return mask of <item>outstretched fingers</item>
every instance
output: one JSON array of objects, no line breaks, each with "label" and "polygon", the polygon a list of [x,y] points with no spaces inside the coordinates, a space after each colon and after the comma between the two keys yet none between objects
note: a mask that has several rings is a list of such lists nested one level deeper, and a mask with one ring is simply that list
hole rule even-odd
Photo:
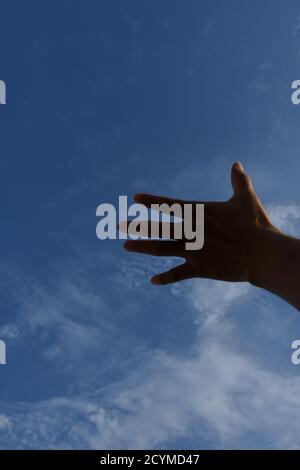
[{"label": "outstretched fingers", "polygon": [[145,220],[134,220],[132,221],[123,221],[118,224],[118,227],[121,232],[126,233],[130,235],[137,235],[139,236],[154,239],[152,238],[178,239],[182,239],[183,229],[183,222],[159,222],[152,220],[149,221]]},{"label": "outstretched fingers", "polygon": [[188,263],[184,263],[182,264],[177,266],[163,273],[158,274],[153,276],[151,279],[152,284],[159,285],[163,285],[178,282],[193,277],[190,269]]},{"label": "outstretched fingers", "polygon": [[162,240],[158,241],[148,240],[128,240],[124,242],[124,247],[127,251],[146,254],[154,256],[159,256],[184,257],[184,246],[182,242],[176,241],[169,241]]},{"label": "outstretched fingers", "polygon": [[[163,196],[142,193],[134,194],[134,201],[137,203],[142,204],[148,208],[150,208],[154,205],[167,205],[166,209],[165,211],[163,207],[159,212],[165,213],[169,213],[169,209],[175,204],[180,206],[181,210],[184,211],[184,205],[191,205],[195,206],[197,204],[204,204],[206,214],[210,213],[213,209],[225,203],[222,202],[202,201],[194,201],[178,199],[171,198]],[[184,214],[184,212],[181,213]]]}]

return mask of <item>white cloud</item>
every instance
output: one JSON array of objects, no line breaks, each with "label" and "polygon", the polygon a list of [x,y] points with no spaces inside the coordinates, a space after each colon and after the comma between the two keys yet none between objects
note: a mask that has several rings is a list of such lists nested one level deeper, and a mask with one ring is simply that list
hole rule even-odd
[{"label": "white cloud", "polygon": [[278,228],[287,232],[291,234],[299,234],[300,230],[300,205],[293,203],[287,204],[280,204],[272,205],[268,206],[268,212],[272,221]]},{"label": "white cloud", "polygon": [[250,288],[250,285],[246,283],[237,283],[217,282],[205,279],[200,282],[193,283],[191,290],[188,294],[188,297],[192,305],[198,313],[197,316],[196,321],[200,323],[202,327],[211,328],[217,324],[232,305],[232,304],[245,296],[248,292]]},{"label": "white cloud", "polygon": [[[300,448],[300,377],[268,368],[241,347],[238,335],[245,329],[244,324],[236,325],[235,310],[240,315],[248,300],[249,285],[196,280],[172,290],[178,299],[185,295],[187,308],[193,309],[197,334],[196,342],[187,355],[170,353],[158,348],[148,350],[140,360],[140,364],[126,373],[126,377],[97,389],[90,390],[73,397],[49,400],[31,405],[15,406],[3,421],[11,448],[90,448],[94,449],[133,448],[171,448],[174,441],[202,442],[204,446],[208,434],[215,448],[244,448],[249,447]],[[24,309],[32,333],[39,333],[41,329],[61,330],[48,354],[54,357],[58,354],[71,354],[73,337],[79,345],[79,355],[98,341],[97,313],[106,311],[105,303],[95,295],[92,287],[80,288],[79,284],[64,282],[60,290],[39,290]],[[273,207],[273,220],[286,229],[299,217],[297,205]],[[134,285],[128,266],[123,265],[122,271],[129,279],[127,289],[136,292],[142,288],[142,284]],[[110,310],[104,319],[107,323],[107,332],[112,326],[108,320],[111,315]],[[145,272],[135,271],[135,275],[145,276]],[[185,293],[185,286],[191,289]],[[71,337],[68,343],[68,333]]]},{"label": "white cloud", "polygon": [[[10,430],[13,442],[18,442],[18,446],[35,447],[41,446],[67,448],[74,446],[93,449],[136,448],[163,448],[175,438],[203,438],[203,430],[207,429],[214,438],[214,448],[230,448],[253,447],[251,436],[256,435],[258,446],[273,448],[300,448],[300,422],[299,417],[300,395],[300,377],[285,377],[265,370],[244,354],[232,351],[230,347],[215,341],[204,341],[197,355],[189,359],[178,359],[161,352],[154,355],[149,363],[145,364],[136,377],[114,392],[107,403],[108,389],[105,394],[106,398],[94,396],[72,400],[68,399],[54,400],[33,406],[27,411],[13,417],[15,428]],[[197,435],[191,436],[191,429]]]},{"label": "white cloud", "polygon": [[18,327],[14,325],[10,324],[6,324],[1,327],[0,328],[0,338],[4,339],[8,338],[9,339],[15,339],[19,337],[20,335],[20,331]]},{"label": "white cloud", "polygon": [[0,432],[4,431],[10,428],[11,426],[11,421],[8,416],[1,414],[0,415]]}]

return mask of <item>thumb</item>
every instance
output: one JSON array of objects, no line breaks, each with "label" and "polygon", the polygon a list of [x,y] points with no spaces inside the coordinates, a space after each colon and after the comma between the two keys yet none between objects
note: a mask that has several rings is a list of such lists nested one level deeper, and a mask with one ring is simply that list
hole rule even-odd
[{"label": "thumb", "polygon": [[231,181],[233,190],[235,195],[239,195],[251,192],[253,191],[253,186],[250,177],[246,175],[243,165],[239,162],[237,162],[233,164],[231,171]]}]

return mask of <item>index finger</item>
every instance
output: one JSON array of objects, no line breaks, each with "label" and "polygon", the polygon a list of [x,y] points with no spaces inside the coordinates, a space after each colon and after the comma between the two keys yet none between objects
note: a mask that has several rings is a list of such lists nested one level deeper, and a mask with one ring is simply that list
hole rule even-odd
[{"label": "index finger", "polygon": [[157,205],[166,204],[171,207],[173,204],[177,204],[183,209],[185,204],[193,205],[200,204],[204,204],[206,213],[210,212],[212,208],[224,204],[224,202],[200,201],[187,200],[177,199],[167,197],[143,193],[136,193],[133,198],[135,202],[145,205],[147,208],[151,208],[152,205],[157,204]]}]

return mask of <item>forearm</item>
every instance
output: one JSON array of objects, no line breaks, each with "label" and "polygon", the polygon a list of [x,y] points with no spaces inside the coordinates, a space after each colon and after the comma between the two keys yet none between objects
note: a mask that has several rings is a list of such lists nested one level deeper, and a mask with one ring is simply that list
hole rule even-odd
[{"label": "forearm", "polygon": [[254,285],[265,289],[281,297],[298,309],[300,311],[300,240],[286,235],[276,230],[268,229],[259,235],[257,242],[257,259],[255,263],[256,267],[252,271],[250,282]]}]

